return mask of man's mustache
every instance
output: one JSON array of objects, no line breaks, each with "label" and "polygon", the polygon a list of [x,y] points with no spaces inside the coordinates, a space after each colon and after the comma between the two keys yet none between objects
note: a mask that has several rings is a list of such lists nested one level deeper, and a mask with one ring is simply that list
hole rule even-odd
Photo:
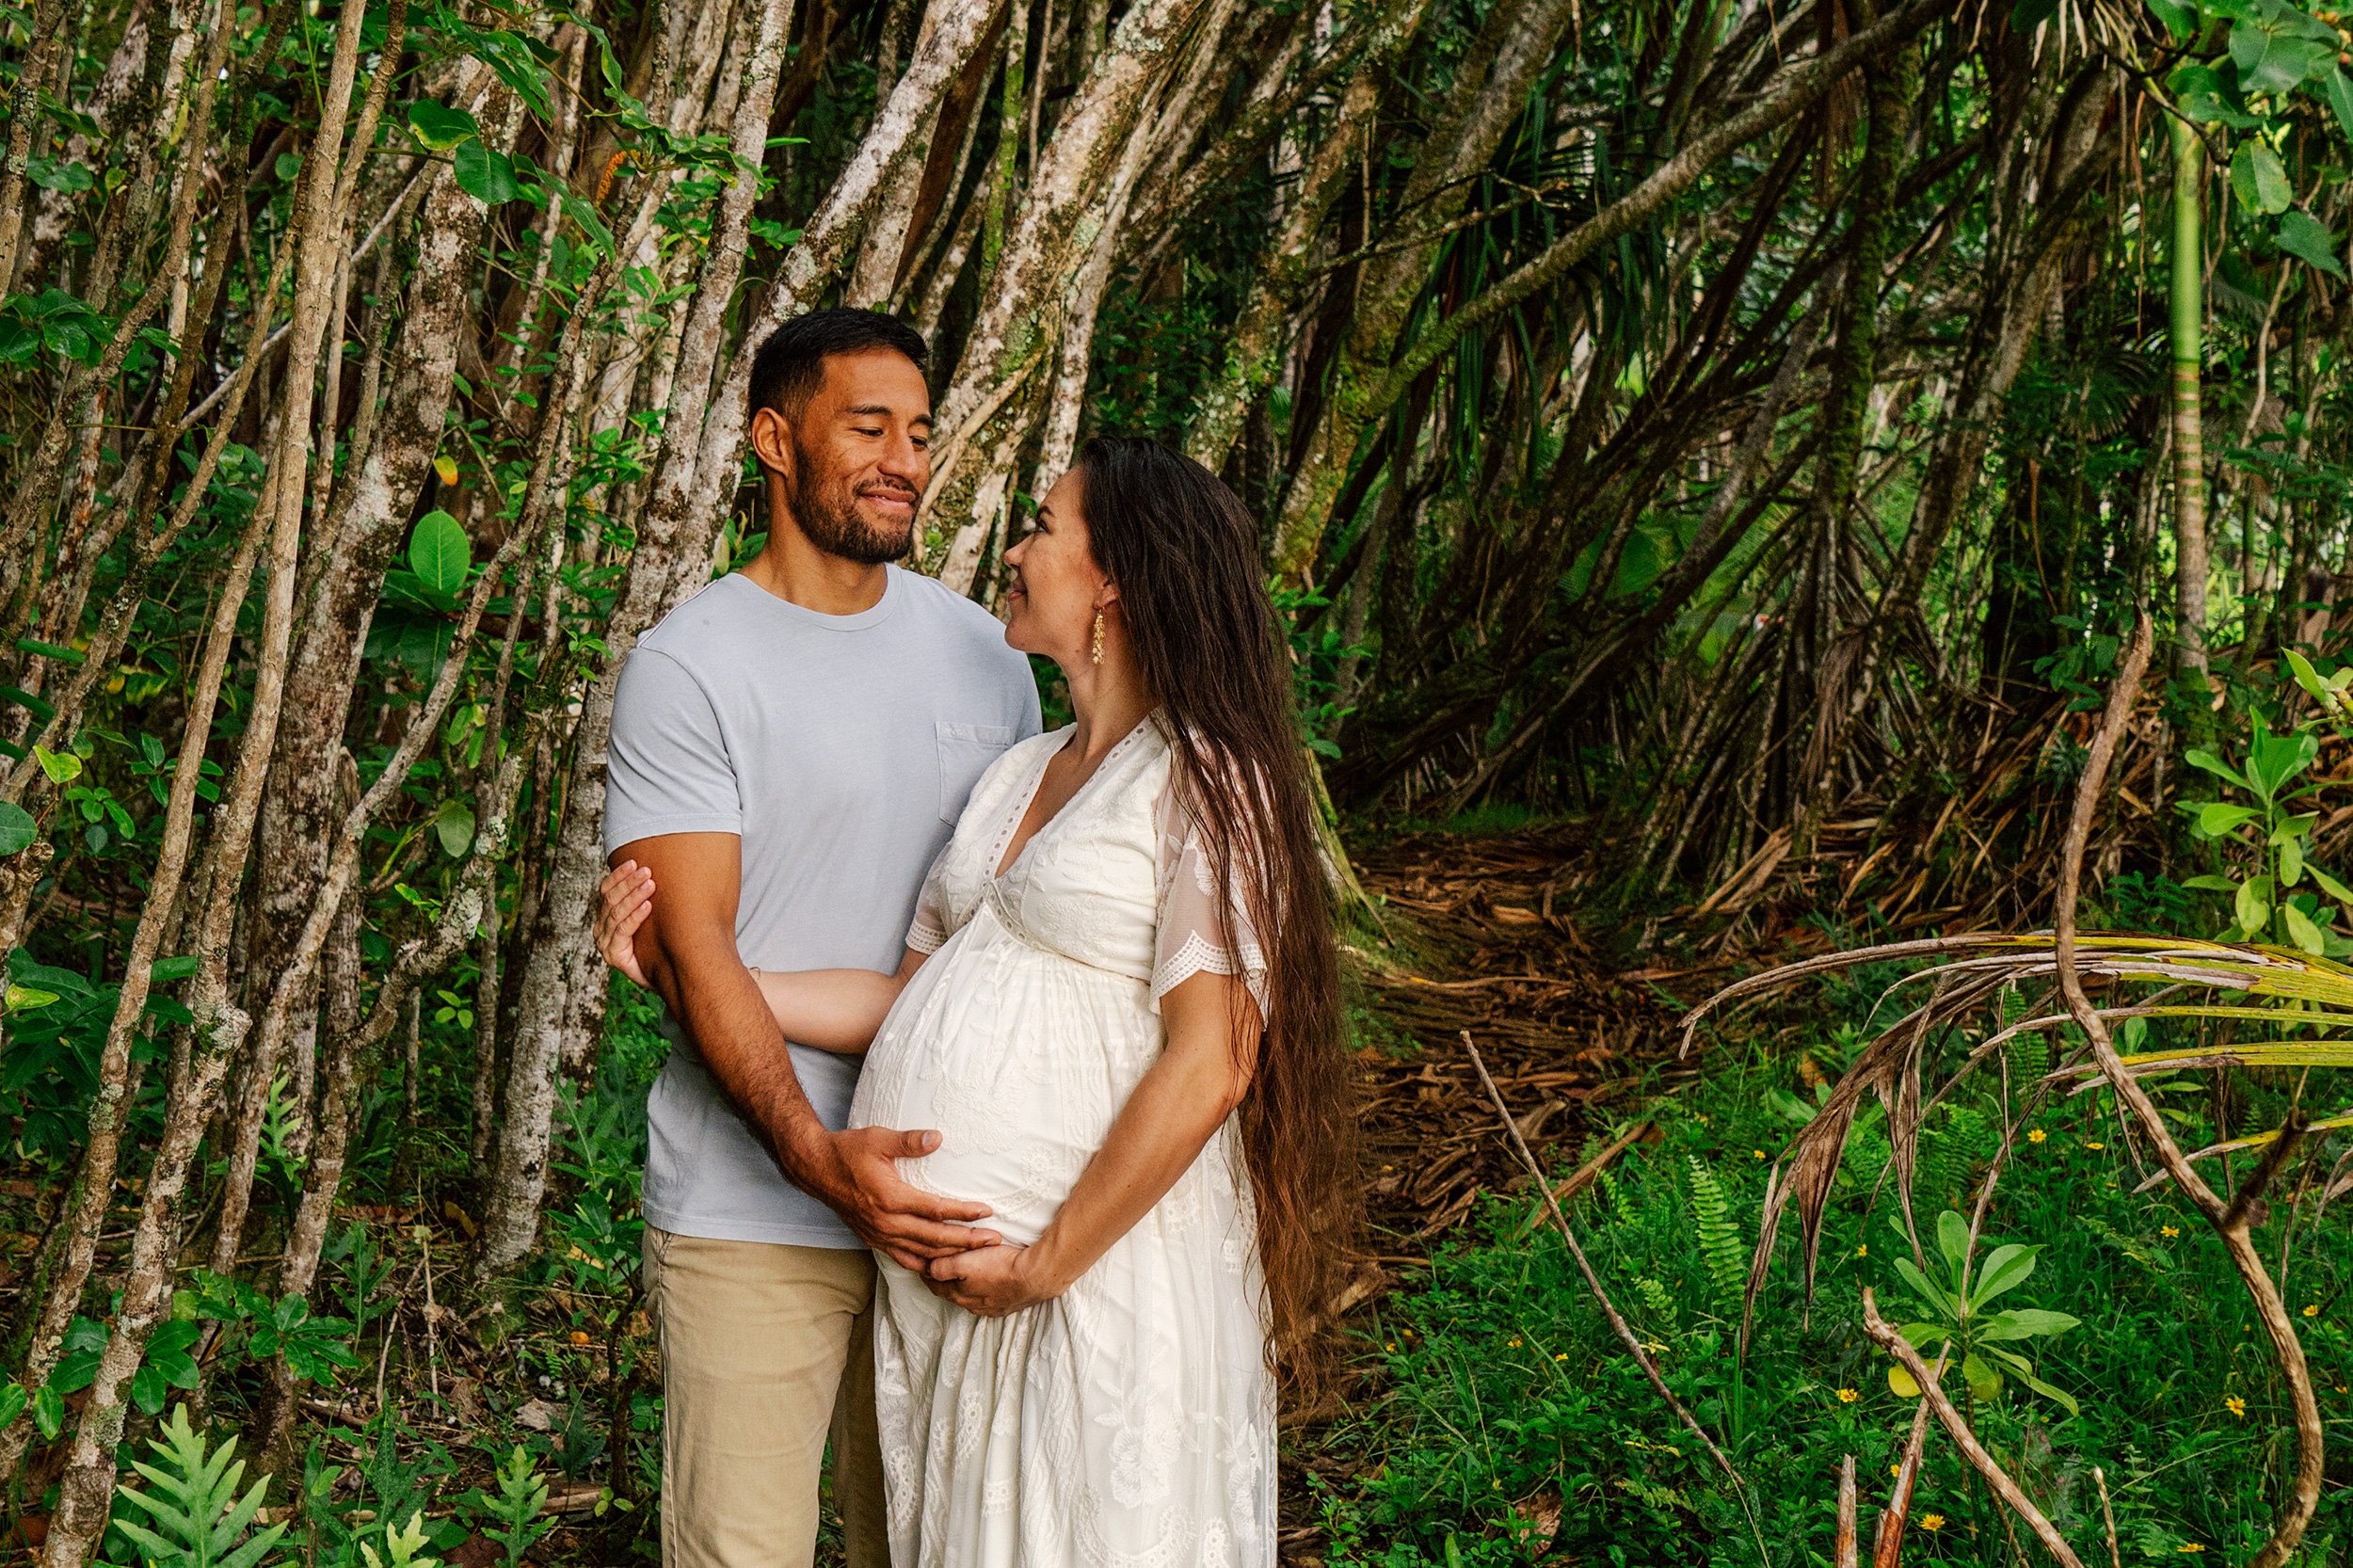
[{"label": "man's mustache", "polygon": [[921,492],[902,483],[887,481],[878,481],[860,486],[855,493],[861,498],[872,496],[888,496],[911,502],[920,502]]}]

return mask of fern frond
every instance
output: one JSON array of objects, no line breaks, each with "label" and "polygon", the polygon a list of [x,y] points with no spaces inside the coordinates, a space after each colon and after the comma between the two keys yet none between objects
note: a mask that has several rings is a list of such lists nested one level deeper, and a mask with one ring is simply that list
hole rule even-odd
[{"label": "fern frond", "polygon": [[1737,1308],[1748,1271],[1747,1248],[1729,1199],[1717,1176],[1697,1157],[1688,1157],[1696,1232],[1702,1265],[1721,1307]]}]

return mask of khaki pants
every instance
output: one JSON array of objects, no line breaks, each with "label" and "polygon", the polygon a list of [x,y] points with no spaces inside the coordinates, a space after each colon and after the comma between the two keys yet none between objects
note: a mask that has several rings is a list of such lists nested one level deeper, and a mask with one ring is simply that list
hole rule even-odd
[{"label": "khaki pants", "polygon": [[871,1329],[874,1270],[869,1252],[675,1236],[648,1225],[644,1243],[645,1280],[661,1349],[664,1400],[662,1533],[664,1568],[809,1568],[815,1552],[821,1465],[829,1435],[834,1447],[835,1502],[843,1523],[849,1568],[888,1568],[888,1542],[875,1410]]}]

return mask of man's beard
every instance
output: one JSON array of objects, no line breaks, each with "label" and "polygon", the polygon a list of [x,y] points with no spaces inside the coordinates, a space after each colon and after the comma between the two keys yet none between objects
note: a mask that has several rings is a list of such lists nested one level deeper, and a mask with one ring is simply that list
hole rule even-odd
[{"label": "man's beard", "polygon": [[[797,488],[791,498],[792,516],[808,540],[824,552],[865,565],[877,565],[900,560],[907,554],[912,534],[912,516],[904,527],[889,530],[876,528],[857,508],[856,489],[846,484],[834,484],[819,494]],[[808,472],[806,454],[796,467],[799,472]]]}]

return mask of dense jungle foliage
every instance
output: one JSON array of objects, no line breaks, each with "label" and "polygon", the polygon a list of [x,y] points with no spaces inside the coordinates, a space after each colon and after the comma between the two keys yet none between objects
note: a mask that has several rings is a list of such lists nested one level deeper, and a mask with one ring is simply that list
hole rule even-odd
[{"label": "dense jungle foliage", "polygon": [[2345,1136],[2353,938],[2352,556],[2353,12],[2262,0],[12,0],[0,5],[0,1548],[56,1565],[624,1562],[658,1552],[660,1385],[635,1269],[651,1003],[606,976],[588,937],[615,673],[641,631],[762,542],[743,442],[749,351],[778,320],[830,302],[892,309],[927,334],[940,435],[917,564],[993,604],[1008,535],[1091,432],[1154,434],[1221,470],[1257,511],[1338,840],[1362,851],[1433,830],[1473,875],[1500,842],[1549,857],[1540,899],[1450,903],[1500,932],[1543,931],[1613,1006],[1684,1012],[1750,969],[1813,956],[1826,967],[1699,1019],[1684,1064],[1671,1032],[1627,1027],[1611,1094],[1514,1117],[1563,1203],[1626,1333],[1586,1288],[1446,1028],[1396,996],[1485,997],[1518,1032],[1513,1094],[1572,1043],[1532,1024],[1541,974],[1428,936],[1429,889],[1370,875],[1353,888],[1368,1116],[1388,1098],[1470,1106],[1444,1146],[1492,1160],[1430,1225],[1385,1226],[1343,1310],[1358,1376],[1287,1434],[1287,1559],[1360,1563],[1836,1561],[1842,1458],[1892,1561],[2344,1560]]}]

